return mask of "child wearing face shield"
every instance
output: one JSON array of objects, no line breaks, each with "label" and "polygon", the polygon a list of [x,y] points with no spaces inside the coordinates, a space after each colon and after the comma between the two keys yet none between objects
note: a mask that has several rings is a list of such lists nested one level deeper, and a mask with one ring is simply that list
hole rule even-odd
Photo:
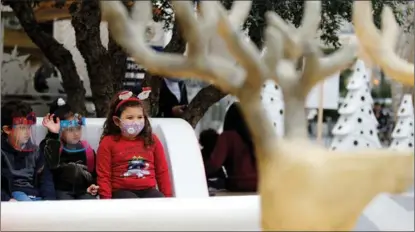
[{"label": "child wearing face shield", "polygon": [[85,124],[85,119],[72,111],[70,106],[66,104],[64,100],[60,98],[53,102],[50,108],[50,113],[43,118],[43,126],[48,129],[48,133],[45,138],[40,144],[40,147],[44,152],[47,163],[53,174],[54,183],[58,200],[89,199],[96,199],[97,192],[99,187],[96,184],[95,159],[95,153],[87,141],[82,139],[82,128]]},{"label": "child wearing face shield", "polygon": [[145,198],[172,197],[172,191],[168,168],[162,144],[153,132],[147,115],[144,108],[142,100],[148,97],[151,90],[143,88],[143,92],[134,97],[132,92],[126,91],[121,92],[116,95],[111,102],[109,114],[104,125],[104,129],[97,153],[97,182],[100,187],[99,194],[101,199],[120,198]]},{"label": "child wearing face shield", "polygon": [[29,104],[21,102],[8,102],[1,107],[1,127],[2,125],[1,145],[1,201],[27,201],[50,200],[56,199],[52,176],[49,170],[45,165],[44,157],[38,148],[34,141],[34,132],[36,121],[36,117]]}]

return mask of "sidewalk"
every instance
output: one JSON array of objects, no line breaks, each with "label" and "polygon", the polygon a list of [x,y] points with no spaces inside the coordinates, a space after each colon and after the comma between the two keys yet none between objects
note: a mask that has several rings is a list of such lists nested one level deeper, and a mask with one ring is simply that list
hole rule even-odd
[{"label": "sidewalk", "polygon": [[414,190],[413,187],[407,192],[400,195],[394,195],[382,194],[376,197],[366,208],[363,214],[360,218],[356,226],[355,231],[414,231]]}]

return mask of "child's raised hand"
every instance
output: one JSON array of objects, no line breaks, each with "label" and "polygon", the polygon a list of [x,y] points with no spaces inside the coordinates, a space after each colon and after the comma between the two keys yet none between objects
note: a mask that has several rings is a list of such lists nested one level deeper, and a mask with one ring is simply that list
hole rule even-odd
[{"label": "child's raised hand", "polygon": [[87,189],[87,193],[88,193],[94,196],[97,195],[99,187],[100,186],[94,185],[96,184],[91,184]]},{"label": "child's raised hand", "polygon": [[56,124],[53,119],[54,114],[48,114],[43,118],[42,125],[45,127],[51,132],[56,134],[59,133],[60,127],[60,119],[58,118],[57,117]]}]

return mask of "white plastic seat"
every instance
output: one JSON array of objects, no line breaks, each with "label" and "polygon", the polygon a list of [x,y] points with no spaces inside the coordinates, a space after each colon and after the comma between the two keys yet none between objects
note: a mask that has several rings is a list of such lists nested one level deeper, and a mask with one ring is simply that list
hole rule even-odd
[{"label": "white plastic seat", "polygon": [[[173,195],[178,198],[209,197],[203,162],[197,138],[193,129],[187,122],[181,119],[172,119],[159,118],[150,120],[154,132],[158,137],[163,145],[169,167],[173,188]],[[87,118],[85,127],[83,131],[83,138],[87,140],[95,151],[97,150],[99,143],[103,125],[105,118]],[[35,141],[39,144],[44,138],[47,132],[46,128],[42,127],[42,118],[37,117]]]}]

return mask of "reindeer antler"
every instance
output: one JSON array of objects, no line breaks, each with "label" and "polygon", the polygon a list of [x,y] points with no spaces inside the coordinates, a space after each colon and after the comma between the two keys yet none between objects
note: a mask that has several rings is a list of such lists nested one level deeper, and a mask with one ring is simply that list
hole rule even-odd
[{"label": "reindeer antler", "polygon": [[[267,119],[259,99],[259,93],[263,82],[269,73],[267,67],[260,62],[260,53],[252,43],[244,40],[240,33],[239,28],[247,18],[251,5],[251,1],[235,1],[229,15],[220,3],[215,1],[204,1],[200,3],[201,17],[195,17],[191,3],[187,1],[176,1],[172,2],[180,28],[186,28],[181,32],[188,43],[187,57],[179,55],[157,53],[148,47],[143,38],[145,27],[150,18],[150,3],[146,1],[136,1],[130,19],[123,5],[116,1],[102,2],[103,18],[107,20],[114,39],[142,65],[155,74],[167,76],[179,76],[183,78],[196,78],[213,83],[223,90],[237,96],[243,104],[253,107],[247,113],[251,115],[246,117],[253,119],[252,125],[256,125],[252,132],[253,137],[261,137],[268,134],[267,141],[274,141],[275,135],[271,124]],[[239,63],[239,68],[233,62],[217,56],[206,53],[207,41],[211,35],[218,32],[226,43],[231,53]],[[257,125],[258,120],[263,124]]]},{"label": "reindeer antler", "polygon": [[396,22],[391,8],[387,6],[384,7],[382,14],[382,30],[380,33],[373,23],[371,1],[355,1],[353,5],[353,21],[356,35],[359,39],[360,44],[369,55],[374,62],[380,66],[387,76],[405,85],[414,86],[414,65],[399,57],[394,51],[398,34],[399,27]]},{"label": "reindeer antler", "polygon": [[[124,49],[132,55],[136,61],[141,64],[154,74],[166,76],[176,76],[192,78],[197,78],[205,81],[212,82],[224,90],[235,94],[244,73],[231,62],[220,57],[207,57],[206,52],[206,38],[210,34],[216,32],[215,13],[208,7],[213,7],[214,2],[204,3],[206,6],[204,10],[209,12],[212,17],[207,17],[199,19],[195,18],[190,2],[184,1],[174,1],[173,6],[178,13],[176,17],[179,22],[185,30],[183,30],[183,35],[188,41],[189,48],[187,57],[181,55],[160,53],[153,50],[147,45],[144,37],[147,24],[151,18],[151,2],[147,1],[138,1],[134,4],[130,19],[124,6],[118,1],[102,1],[101,5],[103,13],[103,18],[108,21],[108,25],[115,40],[124,47]],[[202,37],[202,30],[198,26],[198,20],[203,26],[203,35],[208,35]]]},{"label": "reindeer antler", "polygon": [[[286,136],[291,137],[299,137],[306,138],[307,134],[305,130],[306,126],[305,116],[305,112],[300,109],[304,106],[305,98],[314,85],[325,78],[351,65],[353,62],[357,52],[355,44],[349,44],[344,46],[339,50],[327,56],[323,57],[322,53],[315,39],[320,22],[321,4],[319,1],[305,1],[304,15],[301,26],[297,29],[285,23],[283,19],[273,12],[267,12],[268,27],[266,33],[267,37],[277,37],[280,30],[284,38],[284,50],[276,47],[275,40],[267,44],[267,48],[272,50],[272,52],[266,52],[263,59],[270,70],[278,70],[273,73],[272,77],[283,89],[286,108]],[[303,71],[296,71],[296,62],[300,57],[305,57],[305,63]]]},{"label": "reindeer antler", "polygon": [[[321,3],[318,1],[306,1],[305,3],[304,14],[300,28],[296,29],[285,23],[283,19],[273,12],[269,12],[267,16],[269,24],[281,31],[285,39],[285,60],[294,61],[303,56],[306,58],[304,73],[302,80],[304,88],[304,94],[308,94],[309,90],[318,82],[334,73],[347,67],[353,63],[357,50],[354,44],[347,44],[337,51],[328,56],[323,57],[316,40],[316,36],[320,23]],[[278,79],[278,74],[274,77]]]},{"label": "reindeer antler", "polygon": [[[132,20],[128,18],[127,13],[119,2],[101,1],[102,9],[107,20],[113,37],[141,64],[151,72],[161,75],[200,79],[213,82],[219,87],[238,97],[255,145],[258,163],[262,226],[263,230],[351,230],[364,206],[380,191],[399,192],[413,179],[413,155],[409,153],[397,153],[390,151],[359,154],[340,153],[340,155],[307,141],[304,103],[309,90],[319,81],[352,63],[356,51],[352,45],[348,45],[331,55],[323,57],[313,39],[319,24],[320,2],[307,1],[302,27],[296,30],[285,24],[279,16],[273,13],[267,13],[266,43],[267,49],[261,61],[260,52],[251,43],[244,40],[238,28],[248,15],[250,4],[236,0],[229,16],[218,2],[208,1],[201,1],[202,17],[195,18],[190,3],[186,1],[173,1],[177,19],[181,26],[183,35],[188,43],[188,57],[153,52],[145,43],[144,32],[146,24],[150,18],[150,2],[135,1]],[[286,109],[286,132],[287,138],[278,140],[271,124],[265,114],[259,98],[262,83],[269,78],[276,80],[283,89]],[[240,68],[228,60],[206,54],[206,40],[215,32],[219,33],[232,55],[238,61]],[[304,55],[306,62],[303,72],[296,70],[296,60]],[[343,202],[339,207],[332,202]],[[373,178],[380,181],[372,183]]]}]

